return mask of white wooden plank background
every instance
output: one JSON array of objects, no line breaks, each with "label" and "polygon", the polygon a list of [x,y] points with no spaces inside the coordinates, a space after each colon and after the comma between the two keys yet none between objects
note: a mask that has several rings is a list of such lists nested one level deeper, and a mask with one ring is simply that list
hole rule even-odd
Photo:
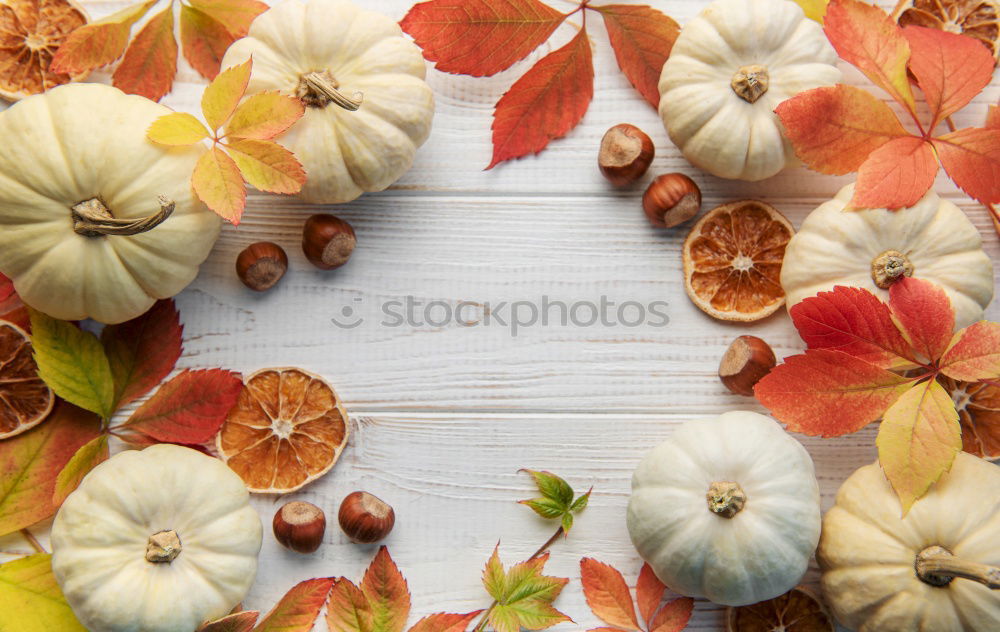
[{"label": "white wooden plank background", "polygon": [[[394,504],[399,523],[386,542],[408,580],[414,603],[412,620],[434,611],[466,611],[487,607],[489,600],[479,583],[481,567],[498,540],[505,563],[527,557],[555,528],[513,501],[531,495],[529,479],[515,472],[520,467],[552,469],[581,490],[594,485],[594,498],[569,539],[554,546],[548,570],[572,580],[556,605],[575,620],[555,630],[584,630],[600,624],[585,605],[579,582],[579,559],[586,554],[616,565],[633,581],[640,565],[623,524],[631,471],[643,454],[685,420],[737,408],[761,409],[750,400],[727,394],[715,376],[719,357],[732,337],[749,331],[770,341],[780,358],[802,347],[784,311],[759,324],[734,325],[713,321],[692,306],[683,292],[679,250],[687,227],[665,232],[648,227],[638,200],[649,177],[669,171],[685,171],[702,186],[706,208],[734,199],[760,196],[776,206],[795,223],[850,179],[826,177],[798,168],[757,184],[722,181],[692,169],[670,143],[657,116],[618,72],[599,19],[587,21],[595,48],[595,98],[582,124],[539,156],[505,164],[488,172],[492,105],[533,60],[562,44],[575,30],[566,25],[529,60],[491,79],[475,79],[428,71],[438,101],[433,133],[413,168],[394,188],[338,207],[316,208],[288,198],[251,194],[245,221],[237,230],[228,226],[197,280],[178,299],[185,327],[185,352],[178,367],[222,366],[246,372],[272,365],[298,365],[323,375],[335,385],[353,416],[354,435],[340,463],[328,476],[288,498],[257,497],[255,503],[266,526],[278,504],[297,497],[321,505],[332,522],[321,551],[309,557],[285,552],[266,531],[257,582],[245,604],[265,611],[297,580],[326,574],[359,579],[375,548],[349,544],[334,523],[338,502],[351,490],[366,489]],[[379,304],[408,296],[450,304],[550,300],[667,302],[668,326],[533,326],[517,333],[495,324],[380,327]],[[610,125],[624,121],[635,123],[651,134],[659,152],[645,181],[624,191],[610,189],[595,168],[599,138]],[[351,222],[359,236],[359,248],[345,269],[319,272],[307,264],[298,247],[303,219],[317,211],[333,212]],[[853,469],[874,459],[874,428],[828,441],[799,436],[814,458],[826,509],[838,485]],[[262,296],[244,289],[232,270],[237,252],[262,238],[284,245],[292,263],[281,285]],[[959,204],[981,230],[991,257],[1000,253],[987,213],[941,176],[936,189]],[[204,83],[182,60],[176,85],[163,103],[195,114]],[[1000,93],[998,81],[957,117],[958,126],[979,125]],[[705,4],[704,0],[649,1],[683,24]],[[721,609],[700,600],[689,630],[721,630]],[[366,0],[363,5],[401,19],[412,0]],[[339,329],[330,321],[348,306],[367,320],[355,329]],[[83,1],[93,19],[107,14],[126,3]],[[0,551],[25,551],[24,543],[6,537]],[[844,66],[847,82],[865,83],[858,73]],[[996,321],[1000,310],[992,305],[987,315]]]}]

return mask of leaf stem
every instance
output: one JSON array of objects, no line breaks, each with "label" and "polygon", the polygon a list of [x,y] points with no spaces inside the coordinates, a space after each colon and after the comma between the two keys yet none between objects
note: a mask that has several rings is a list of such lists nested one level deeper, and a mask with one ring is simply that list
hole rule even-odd
[{"label": "leaf stem", "polygon": [[26,539],[30,546],[34,549],[36,553],[43,554],[48,552],[44,548],[36,538],[27,528],[24,528],[19,531],[25,539]]}]

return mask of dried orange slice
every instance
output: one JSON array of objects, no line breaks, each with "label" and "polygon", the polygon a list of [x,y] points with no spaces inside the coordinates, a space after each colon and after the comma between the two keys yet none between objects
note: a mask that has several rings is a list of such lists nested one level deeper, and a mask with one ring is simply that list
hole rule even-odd
[{"label": "dried orange slice", "polygon": [[987,46],[996,60],[1000,60],[1000,0],[900,0],[893,12],[892,17],[902,26],[915,25],[963,34],[975,38]]},{"label": "dried orange slice", "polygon": [[315,480],[330,470],[339,458],[348,438],[348,417],[335,392],[322,378],[297,368],[271,368],[258,371],[247,377],[238,401],[216,437],[217,449],[230,468],[242,477],[250,492],[281,493],[294,491]]},{"label": "dried orange slice", "polygon": [[685,241],[683,248],[685,287],[689,298],[701,309],[715,318],[730,321],[754,321],[772,314],[784,303],[784,294],[779,281],[782,262],[786,246],[794,231],[788,220],[770,205],[756,200],[744,200],[716,207],[695,224]]},{"label": "dried orange slice", "polygon": [[836,629],[833,619],[812,592],[802,587],[798,587],[776,598],[747,606],[729,608],[727,614],[727,632],[832,632]]},{"label": "dried orange slice", "polygon": [[84,77],[87,73],[72,76],[65,74],[51,72],[49,68],[56,51],[71,32],[89,21],[81,6],[70,0],[3,0],[0,4],[0,97],[9,100],[17,100]]},{"label": "dried orange slice", "polygon": [[7,321],[0,321],[0,440],[11,437],[26,431],[42,422],[51,411],[54,403],[53,391],[38,377],[38,368],[33,357],[33,348],[26,332],[19,327]]}]

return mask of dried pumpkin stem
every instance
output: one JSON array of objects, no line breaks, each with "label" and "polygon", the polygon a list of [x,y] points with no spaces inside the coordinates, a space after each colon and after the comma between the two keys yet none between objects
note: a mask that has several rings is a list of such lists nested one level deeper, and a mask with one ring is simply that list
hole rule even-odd
[{"label": "dried pumpkin stem", "polygon": [[980,583],[993,590],[1000,589],[1000,567],[964,560],[956,557],[948,550],[940,546],[930,546],[919,552],[915,560],[915,570],[919,579],[933,586],[942,587],[947,585],[955,578],[968,579]]},{"label": "dried pumpkin stem", "polygon": [[300,93],[305,89],[311,94],[299,94],[307,104],[316,107],[325,107],[328,103],[333,103],[349,111],[357,111],[363,103],[363,94],[359,92],[354,93],[354,98],[349,98],[338,90],[339,86],[328,71],[319,72],[314,71],[302,75],[300,79]]},{"label": "dried pumpkin stem", "polygon": [[723,518],[731,519],[745,507],[747,496],[742,488],[738,483],[729,481],[712,482],[706,494],[706,498],[709,510]]},{"label": "dried pumpkin stem", "polygon": [[151,230],[167,219],[175,209],[175,203],[162,195],[157,197],[161,210],[149,216],[137,219],[120,219],[113,217],[110,211],[100,198],[94,198],[78,203],[71,208],[74,231],[78,234],[89,237],[96,237],[108,235],[116,235],[123,236],[134,235]]},{"label": "dried pumpkin stem", "polygon": [[913,276],[914,266],[904,253],[895,250],[886,250],[871,261],[871,277],[876,286],[882,289],[887,289],[900,278]]},{"label": "dried pumpkin stem", "polygon": [[165,530],[153,534],[148,538],[147,549],[145,555],[145,559],[152,563],[170,563],[179,556],[183,548],[178,535],[174,530]]},{"label": "dried pumpkin stem", "polygon": [[731,79],[731,88],[739,97],[751,104],[755,102],[769,90],[769,74],[765,66],[754,64],[740,67]]}]

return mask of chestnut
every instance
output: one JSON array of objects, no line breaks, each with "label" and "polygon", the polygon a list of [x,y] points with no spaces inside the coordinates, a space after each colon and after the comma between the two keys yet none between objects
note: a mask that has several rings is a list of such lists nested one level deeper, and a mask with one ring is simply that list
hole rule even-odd
[{"label": "chestnut", "polygon": [[356,245],[356,234],[348,222],[329,214],[315,214],[306,220],[303,230],[302,248],[307,259],[315,266],[321,269],[328,270],[337,268],[345,264],[350,257]]},{"label": "chestnut", "polygon": [[650,137],[635,125],[623,123],[611,127],[602,138],[598,158],[599,170],[614,186],[624,186],[641,178],[647,171],[654,157],[655,149]]},{"label": "chestnut", "polygon": [[286,548],[299,553],[311,553],[316,551],[322,543],[326,525],[325,513],[318,507],[310,503],[302,501],[293,501],[284,505],[275,513],[272,525],[276,540]]},{"label": "chestnut", "polygon": [[757,337],[749,335],[743,335],[736,338],[730,345],[724,354],[720,363],[719,376],[723,384],[733,393],[748,396],[753,396],[753,389],[757,382],[770,372],[776,366],[776,359],[772,349],[765,341]]},{"label": "chestnut", "polygon": [[393,528],[395,520],[394,512],[391,506],[368,492],[356,491],[346,496],[340,507],[338,515],[339,524],[344,532],[351,540],[361,543],[373,543],[383,539],[390,533]]},{"label": "chestnut", "polygon": [[658,176],[652,181],[644,193],[642,200],[643,210],[652,225],[661,228],[671,228],[693,218],[700,210],[702,201],[700,189],[690,177],[681,173],[671,173]]},{"label": "chestnut", "polygon": [[252,290],[261,292],[270,289],[284,276],[288,266],[288,260],[285,251],[278,245],[272,242],[264,241],[251,244],[240,253],[236,260],[236,269],[237,275],[244,285]]}]

